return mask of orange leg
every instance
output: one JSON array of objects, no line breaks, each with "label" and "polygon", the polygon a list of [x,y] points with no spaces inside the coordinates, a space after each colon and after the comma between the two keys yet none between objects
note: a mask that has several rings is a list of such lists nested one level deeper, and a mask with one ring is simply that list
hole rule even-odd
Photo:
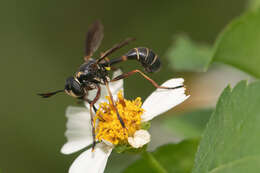
[{"label": "orange leg", "polygon": [[95,145],[96,145],[95,132],[94,115],[95,116],[93,113],[92,109],[94,108],[95,113],[96,111],[96,109],[94,105],[98,100],[100,97],[101,93],[101,89],[99,85],[96,85],[97,89],[98,89],[96,94],[95,98],[91,101],[87,99],[84,100],[87,101],[90,105],[90,111],[91,119],[92,131],[93,143],[92,147],[92,151],[94,151]]},{"label": "orange leg", "polygon": [[182,85],[175,87],[168,87],[160,86],[153,80],[146,75],[142,72],[140,70],[136,69],[137,70],[133,70],[131,71],[120,75],[111,80],[111,82],[112,82],[122,79],[126,78],[136,73],[139,73],[140,74],[147,80],[155,87],[157,88],[168,89],[175,89],[183,87],[183,85]]},{"label": "orange leg", "polygon": [[125,128],[125,125],[122,118],[121,118],[119,113],[114,102],[112,94],[109,88],[108,82],[105,82],[106,87],[110,98],[113,106],[116,111],[117,115],[117,117],[119,120],[123,128]]},{"label": "orange leg", "polygon": [[135,38],[128,38],[123,41],[119,43],[114,45],[114,46],[103,53],[102,53],[101,57],[96,60],[97,63],[101,62],[101,61],[109,55],[113,53],[115,51],[126,45],[130,43],[130,42],[135,40]]}]

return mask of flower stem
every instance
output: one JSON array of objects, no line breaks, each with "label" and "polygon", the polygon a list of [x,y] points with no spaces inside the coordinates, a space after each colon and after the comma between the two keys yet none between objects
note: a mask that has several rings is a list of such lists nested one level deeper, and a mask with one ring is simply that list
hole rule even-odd
[{"label": "flower stem", "polygon": [[150,152],[145,151],[142,153],[142,157],[149,162],[149,165],[153,168],[159,173],[167,173],[167,171],[163,167]]}]

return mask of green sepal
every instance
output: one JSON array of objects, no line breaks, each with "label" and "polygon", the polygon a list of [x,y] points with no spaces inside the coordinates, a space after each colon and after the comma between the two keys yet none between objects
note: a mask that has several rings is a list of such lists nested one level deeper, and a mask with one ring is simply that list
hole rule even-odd
[{"label": "green sepal", "polygon": [[141,125],[141,129],[146,130],[150,129],[151,125],[152,124],[148,121],[146,122],[142,122]]},{"label": "green sepal", "polygon": [[137,148],[133,148],[131,145],[127,144],[119,144],[115,146],[114,151],[116,151],[118,153],[130,153],[135,154],[140,153],[146,151],[147,147],[147,145],[142,146],[144,147]]},{"label": "green sepal", "polygon": [[127,144],[119,144],[115,146],[114,151],[118,152],[116,153],[121,153],[126,152],[124,151],[131,149],[129,147],[131,146]]},{"label": "green sepal", "polygon": [[138,148],[134,148],[132,147],[128,150],[126,151],[129,153],[135,154],[140,153],[141,153],[147,150],[147,146],[149,146],[147,144],[142,147]]}]

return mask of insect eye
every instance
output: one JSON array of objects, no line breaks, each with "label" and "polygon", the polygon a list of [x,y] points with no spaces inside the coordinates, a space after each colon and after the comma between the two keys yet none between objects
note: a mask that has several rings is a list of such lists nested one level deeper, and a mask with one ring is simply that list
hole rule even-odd
[{"label": "insect eye", "polygon": [[84,90],[79,82],[77,80],[76,81],[74,77],[70,77],[66,80],[65,89],[69,95],[76,97],[80,97],[84,95]]}]

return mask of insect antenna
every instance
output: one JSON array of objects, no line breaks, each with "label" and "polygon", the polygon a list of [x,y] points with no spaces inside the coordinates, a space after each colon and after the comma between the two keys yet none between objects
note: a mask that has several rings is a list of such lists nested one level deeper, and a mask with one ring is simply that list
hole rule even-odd
[{"label": "insect antenna", "polygon": [[52,96],[58,93],[63,92],[65,91],[63,90],[57,90],[57,91],[46,93],[38,93],[37,95],[41,96],[43,98],[47,98]]}]

